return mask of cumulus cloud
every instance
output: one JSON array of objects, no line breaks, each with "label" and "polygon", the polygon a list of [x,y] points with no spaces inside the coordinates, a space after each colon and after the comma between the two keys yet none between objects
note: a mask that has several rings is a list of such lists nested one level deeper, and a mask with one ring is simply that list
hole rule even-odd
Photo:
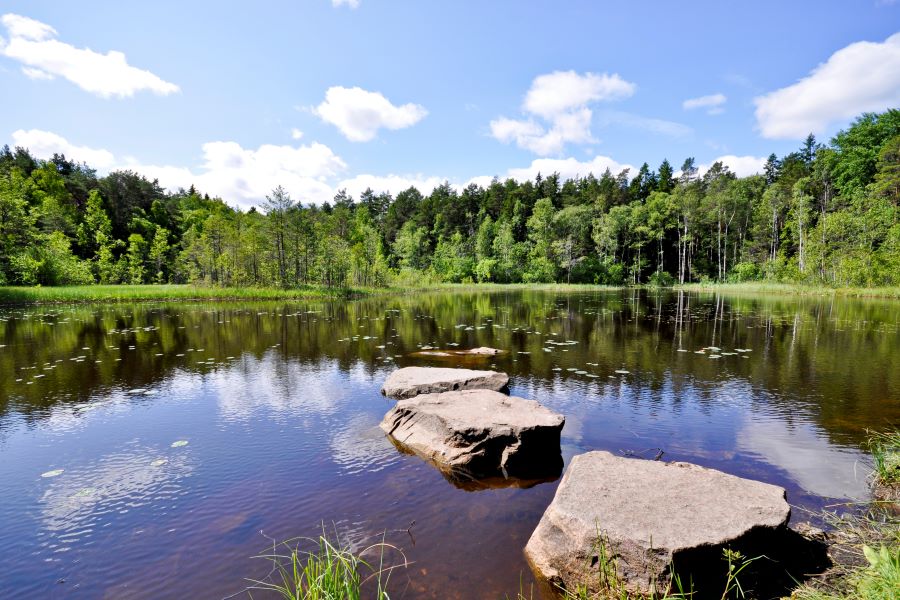
[{"label": "cumulus cloud", "polygon": [[297,140],[301,139],[304,135],[302,131],[294,127],[291,131],[291,135],[292,139]]},{"label": "cumulus cloud", "polygon": [[500,117],[490,122],[491,136],[503,143],[514,143],[541,156],[561,153],[567,143],[584,144],[595,142],[590,130],[592,111],[589,105],[597,102],[619,100],[632,96],[637,86],[615,74],[577,73],[573,71],[558,71],[535,78],[521,106],[526,119],[515,119]]},{"label": "cumulus cloud", "polygon": [[27,148],[37,157],[49,158],[55,153],[64,154],[67,159],[87,163],[92,167],[100,169],[108,169],[116,163],[113,153],[103,149],[97,149],[73,144],[61,136],[51,132],[36,129],[26,130],[20,129],[12,133],[13,146]]},{"label": "cumulus cloud", "polygon": [[[392,174],[386,175],[360,174],[350,178],[342,180],[335,186],[335,190],[346,189],[349,194],[357,199],[368,188],[378,193],[389,192],[394,195],[411,187],[415,187],[421,192],[426,195],[448,180],[445,178],[420,174],[408,175],[400,175]],[[452,184],[457,190],[461,190],[463,186],[458,184]]]},{"label": "cumulus cloud", "polygon": [[586,176],[591,173],[598,177],[608,169],[615,175],[625,169],[630,169],[632,175],[637,171],[632,165],[621,163],[607,156],[595,156],[591,161],[580,161],[571,157],[563,159],[542,158],[533,160],[528,167],[508,169],[507,176],[520,181],[534,180],[539,172],[544,176],[554,173],[559,173],[560,177],[564,179]]},{"label": "cumulus cloud", "polygon": [[636,85],[623,79],[617,74],[596,74],[588,72],[582,75],[570,70],[541,75],[535,78],[525,98],[523,105],[524,110],[549,119],[573,109],[577,109],[591,102],[619,100],[629,97],[635,93]]},{"label": "cumulus cloud", "polygon": [[[383,176],[367,174],[362,174],[342,181],[336,185],[334,189],[347,189],[348,193],[358,198],[365,189],[370,188],[377,193],[389,192],[394,195],[413,186],[426,195],[445,182],[459,192],[472,183],[485,187],[489,186],[495,177],[488,175],[475,176],[464,181],[450,181],[444,177],[421,175],[393,175]],[[633,166],[619,162],[607,156],[597,156],[589,161],[580,161],[574,158],[555,159],[551,158],[541,158],[533,160],[528,166],[511,168],[504,173],[498,174],[497,178],[502,181],[511,178],[521,182],[534,180],[539,173],[545,176],[558,172],[562,179],[587,176],[590,172],[599,177],[608,168],[614,175],[625,169],[630,169],[632,173],[636,172]]]},{"label": "cumulus cloud", "polygon": [[317,142],[307,145],[296,146],[264,144],[255,149],[246,149],[234,141],[218,141],[202,144],[203,160],[199,168],[193,170],[179,167],[132,164],[126,166],[149,177],[159,178],[160,184],[170,189],[187,188],[192,184],[206,193],[246,207],[257,204],[278,185],[283,186],[294,199],[306,203],[319,203],[332,198],[333,194],[328,181],[346,169],[347,164],[328,147]]},{"label": "cumulus cloud", "polygon": [[171,191],[195,185],[201,191],[245,207],[259,204],[275,186],[282,185],[294,199],[306,203],[320,203],[333,198],[333,189],[329,183],[346,170],[347,164],[328,147],[320,143],[296,146],[264,144],[255,149],[246,149],[234,141],[216,141],[202,144],[202,162],[195,168],[176,166],[147,164],[130,157],[116,157],[111,151],[75,145],[60,135],[51,132],[38,130],[18,130],[12,134],[14,145],[29,148],[36,157],[49,158],[54,153],[64,153],[68,158],[84,162],[104,172],[120,169],[130,169],[152,179],[158,179],[160,184]]},{"label": "cumulus cloud", "polygon": [[723,105],[727,102],[727,97],[721,93],[712,94],[684,100],[682,104],[684,110],[706,109],[707,114],[712,115],[720,114],[725,111]]},{"label": "cumulus cloud", "polygon": [[856,42],[837,51],[805,77],[796,83],[755,98],[757,126],[763,137],[775,139],[802,139],[810,133],[821,134],[832,124],[850,119],[862,112],[879,111],[900,105],[900,32],[888,38],[885,42]]},{"label": "cumulus cloud", "polygon": [[[588,144],[596,142],[591,132],[591,125],[594,114],[591,107],[594,103],[621,100],[634,94],[636,86],[617,75],[587,73],[582,75],[572,71],[560,71],[535,78],[523,102],[522,108],[525,118],[517,119],[502,116],[490,122],[491,136],[503,143],[513,143],[540,156],[548,156],[561,153],[567,144]],[[598,113],[598,123],[604,126],[615,124],[663,135],[678,137],[689,134],[692,129],[682,124],[664,120],[644,117],[623,111],[603,110]]]},{"label": "cumulus cloud", "polygon": [[51,26],[27,17],[9,13],[0,18],[10,38],[0,45],[0,54],[22,63],[25,75],[32,79],[51,79],[58,76],[68,80],[84,90],[103,98],[132,96],[137,92],[147,90],[162,96],[180,91],[178,86],[162,79],[151,72],[131,66],[122,52],[110,51],[105,54],[98,53],[86,48],[78,48],[55,39],[58,32]]},{"label": "cumulus cloud", "polygon": [[702,164],[697,167],[699,176],[704,175],[714,163],[721,162],[739,177],[745,177],[763,172],[767,157],[757,157],[750,155],[741,156],[731,155],[723,155],[711,161],[707,164]]},{"label": "cumulus cloud", "polygon": [[411,103],[396,106],[379,92],[371,92],[358,87],[348,88],[337,86],[328,89],[324,101],[311,111],[324,121],[337,127],[347,139],[357,142],[369,141],[375,138],[379,129],[397,130],[412,126],[424,118],[429,113],[423,106]]},{"label": "cumulus cloud", "polygon": [[[296,146],[264,144],[255,149],[248,149],[233,141],[218,141],[202,144],[202,162],[193,167],[148,164],[132,157],[118,157],[108,150],[77,146],[58,134],[39,130],[13,132],[13,139],[16,145],[29,148],[36,157],[48,158],[54,153],[65,153],[67,157],[85,162],[103,172],[127,168],[157,181],[170,192],[193,185],[199,190],[245,208],[259,205],[275,186],[282,185],[296,201],[319,204],[332,200],[338,190],[345,189],[357,199],[368,187],[378,193],[388,192],[394,195],[413,186],[426,195],[446,182],[459,192],[472,183],[487,187],[494,178],[489,175],[476,176],[466,180],[449,180],[445,177],[425,174],[390,174],[384,175],[364,173],[346,177],[347,164],[329,148],[319,143]],[[583,177],[590,173],[599,177],[607,168],[616,175],[625,168],[635,173],[634,167],[605,156],[597,156],[586,162],[573,158],[540,158],[523,167],[512,168],[496,175],[502,180],[533,181],[538,173],[546,175],[556,172],[563,178]]]}]

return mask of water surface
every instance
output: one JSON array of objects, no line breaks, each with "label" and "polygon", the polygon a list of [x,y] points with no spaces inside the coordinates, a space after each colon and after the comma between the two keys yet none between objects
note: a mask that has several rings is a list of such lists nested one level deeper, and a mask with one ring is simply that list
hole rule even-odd
[{"label": "water surface", "polygon": [[[401,548],[412,565],[392,575],[393,598],[502,598],[532,581],[521,551],[555,491],[556,481],[529,488],[459,489],[421,459],[398,452],[376,426],[392,402],[378,393],[383,380],[396,366],[457,364],[508,371],[513,394],[537,400],[567,416],[562,442],[564,459],[593,448],[650,459],[662,451],[666,460],[685,460],[786,487],[796,521],[827,505],[868,499],[868,458],[861,448],[866,430],[900,422],[900,304],[891,301],[613,291],[576,293],[505,290],[416,294],[350,302],[147,304],[0,309],[0,590],[18,597],[103,598],[228,597],[269,572],[267,562],[255,558],[274,539],[316,535],[324,526],[359,547],[382,535]],[[490,346],[508,351],[498,357],[462,361],[408,356],[426,346],[454,349]]]}]

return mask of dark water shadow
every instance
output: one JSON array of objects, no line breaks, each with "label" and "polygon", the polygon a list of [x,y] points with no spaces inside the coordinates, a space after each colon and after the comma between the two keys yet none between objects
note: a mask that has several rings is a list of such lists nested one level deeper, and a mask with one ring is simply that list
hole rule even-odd
[{"label": "dark water shadow", "polygon": [[557,480],[562,475],[563,461],[561,454],[555,457],[544,460],[524,476],[509,476],[499,472],[495,474],[480,474],[464,469],[449,467],[433,460],[429,457],[387,434],[387,437],[399,452],[406,455],[417,456],[438,470],[449,483],[459,489],[471,492],[486,490],[509,488],[528,489],[544,483],[549,483]]}]

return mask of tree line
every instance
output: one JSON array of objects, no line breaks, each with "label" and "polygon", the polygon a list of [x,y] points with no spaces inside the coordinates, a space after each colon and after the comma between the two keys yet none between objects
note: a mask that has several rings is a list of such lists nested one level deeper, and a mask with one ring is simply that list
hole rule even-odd
[{"label": "tree line", "polygon": [[255,209],[239,210],[194,188],[171,193],[137,173],[125,170],[98,177],[94,168],[58,155],[42,161],[23,148],[0,150],[0,284],[37,285],[192,282],[228,286],[378,286],[427,280],[454,282],[554,282],[622,284],[766,280],[847,286],[900,285],[900,109],[864,114],[824,146],[810,135],[799,149],[780,158],[771,154],[761,174],[739,178],[720,162],[700,174],[692,157],[685,160],[678,171],[665,159],[655,171],[645,162],[636,174],[625,170],[562,180],[558,174],[538,175],[534,181],[494,180],[486,187],[472,184],[459,191],[446,182],[425,196],[415,186],[393,195],[368,189],[356,200],[343,190],[324,205],[304,205],[278,186]]}]

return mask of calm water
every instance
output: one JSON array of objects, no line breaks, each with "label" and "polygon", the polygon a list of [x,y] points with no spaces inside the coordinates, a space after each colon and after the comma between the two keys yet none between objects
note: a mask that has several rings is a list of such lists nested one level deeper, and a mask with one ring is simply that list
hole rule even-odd
[{"label": "calm water", "polygon": [[[104,598],[226,597],[244,589],[247,578],[266,576],[268,563],[255,558],[274,539],[316,535],[324,524],[354,545],[366,544],[383,532],[413,563],[392,576],[394,598],[502,598],[532,581],[521,550],[555,491],[556,482],[525,489],[460,490],[422,460],[398,452],[376,426],[391,404],[378,391],[385,376],[399,365],[447,364],[407,356],[425,345],[459,349],[485,345],[510,351],[506,355],[464,363],[510,372],[512,394],[532,398],[566,415],[563,457],[597,448],[651,458],[661,448],[668,460],[686,460],[786,487],[796,520],[824,505],[867,497],[868,458],[860,449],[865,430],[900,423],[900,302],[634,293],[501,292],[422,294],[340,303],[145,304],[0,310],[0,596]],[[722,350],[695,354],[709,345]]]}]

